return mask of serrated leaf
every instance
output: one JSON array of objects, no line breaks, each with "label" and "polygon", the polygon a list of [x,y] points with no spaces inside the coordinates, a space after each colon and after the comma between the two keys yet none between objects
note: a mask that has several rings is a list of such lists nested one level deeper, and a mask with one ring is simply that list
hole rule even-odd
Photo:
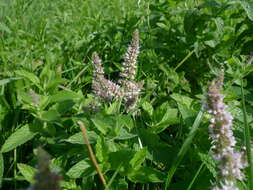
[{"label": "serrated leaf", "polygon": [[147,152],[147,148],[142,148],[142,149],[135,153],[133,157],[130,161],[130,165],[135,169],[138,169],[145,160]]},{"label": "serrated leaf", "polygon": [[28,71],[24,70],[16,70],[15,72],[17,75],[22,77],[30,81],[39,88],[42,89],[41,85],[40,84],[40,79],[34,74]]},{"label": "serrated leaf", "polygon": [[138,135],[137,134],[129,133],[126,129],[122,128],[121,129],[119,133],[114,139],[119,140],[125,140],[129,139],[134,138]]},{"label": "serrated leaf", "polygon": [[53,89],[57,87],[60,83],[64,83],[68,82],[68,80],[63,78],[56,78],[52,80],[47,84],[46,89]]},{"label": "serrated leaf", "polygon": [[58,92],[58,93],[53,95],[50,99],[51,104],[52,103],[55,102],[59,102],[68,100],[79,99],[83,98],[80,94],[76,93],[77,92],[63,90],[63,91]]},{"label": "serrated leaf", "polygon": [[37,134],[29,130],[29,126],[28,124],[18,129],[10,136],[7,139],[4,143],[1,149],[1,151],[2,153],[7,152],[12,150],[18,146],[19,146],[25,143],[33,138],[33,137]]},{"label": "serrated leaf", "polygon": [[174,93],[170,96],[177,102],[177,103],[186,105],[187,108],[190,108],[193,101],[193,99],[188,97],[189,96],[184,96],[180,94]]},{"label": "serrated leaf", "polygon": [[240,1],[241,6],[242,6],[246,13],[248,17],[252,22],[253,20],[253,6],[251,2],[245,1]]},{"label": "serrated leaf", "polygon": [[153,110],[154,112],[152,105],[150,103],[146,102],[145,101],[142,105],[142,107],[144,110],[145,111],[149,114],[150,118],[153,114]]},{"label": "serrated leaf", "polygon": [[84,159],[86,160],[82,160],[74,165],[74,166],[70,168],[68,172],[66,174],[71,178],[80,178],[83,174],[86,177],[93,175],[96,173],[94,167],[88,159]]},{"label": "serrated leaf", "polygon": [[50,111],[46,111],[42,112],[41,117],[42,120],[47,121],[56,121],[60,119],[60,117],[59,113],[55,110],[48,110]]},{"label": "serrated leaf", "polygon": [[32,183],[34,182],[34,178],[33,178],[37,170],[34,168],[26,164],[18,163],[17,166],[19,170],[24,177],[28,182]]},{"label": "serrated leaf", "polygon": [[177,109],[169,108],[168,108],[160,121],[153,126],[152,127],[150,130],[151,131],[154,133],[159,133],[163,131],[168,127],[173,124],[177,124],[179,122],[178,115],[178,111]]},{"label": "serrated leaf", "polygon": [[136,153],[132,150],[127,149],[123,149],[118,151],[109,153],[109,162],[111,165],[111,169],[116,170],[121,164],[120,173],[123,175],[127,175],[128,172],[132,169],[130,164],[129,164],[131,159],[134,157],[132,156]]},{"label": "serrated leaf", "polygon": [[175,93],[170,96],[177,102],[179,110],[181,114],[183,119],[185,122],[189,122],[188,119],[196,116],[197,112],[191,108],[193,101],[193,99],[189,98],[189,97],[178,94],[175,94]]},{"label": "serrated leaf", "polygon": [[128,178],[132,181],[136,183],[149,183],[147,182],[155,183],[164,182],[165,180],[165,174],[161,172],[160,171],[153,168],[143,166],[139,169],[137,170],[133,170],[128,176]]},{"label": "serrated leaf", "polygon": [[2,183],[4,170],[4,161],[3,156],[0,152],[0,189],[2,187]]},{"label": "serrated leaf", "polygon": [[197,154],[200,156],[201,161],[205,164],[208,169],[212,174],[214,178],[218,175],[217,174],[215,168],[215,163],[213,159],[212,159],[210,155],[201,153]]},{"label": "serrated leaf", "polygon": [[[68,138],[69,139],[64,140],[64,141],[74,144],[84,144],[84,140],[83,137],[82,132],[78,132],[80,133],[77,133]],[[87,131],[87,134],[89,139],[89,143],[92,144],[96,142],[97,141],[97,137],[98,137],[96,133],[93,131]]]},{"label": "serrated leaf", "polygon": [[103,162],[107,160],[108,160],[108,153],[109,151],[108,146],[107,146],[105,141],[104,138],[100,137],[98,137],[96,147],[96,155],[97,159],[101,162]]},{"label": "serrated leaf", "polygon": [[98,115],[98,116],[92,119],[91,119],[94,124],[99,131],[104,134],[108,133],[106,132],[111,128],[112,130],[112,128],[116,123],[113,119],[109,117],[105,117],[101,115]]},{"label": "serrated leaf", "polygon": [[60,102],[56,103],[56,104],[55,106],[57,111],[61,114],[63,114],[67,112],[72,109],[72,108],[75,104],[76,103],[72,100],[67,100]]}]

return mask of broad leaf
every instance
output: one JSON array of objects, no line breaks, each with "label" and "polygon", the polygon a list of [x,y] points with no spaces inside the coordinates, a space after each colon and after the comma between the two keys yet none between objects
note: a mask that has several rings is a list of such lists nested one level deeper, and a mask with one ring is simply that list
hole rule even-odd
[{"label": "broad leaf", "polygon": [[84,97],[78,93],[72,91],[68,91],[64,90],[65,91],[61,91],[56,94],[53,95],[50,100],[51,103],[55,102],[59,102],[63,101],[68,100],[80,99]]},{"label": "broad leaf", "polygon": [[46,111],[42,112],[40,120],[41,119],[45,121],[56,121],[60,119],[60,117],[59,113],[55,110],[48,110],[50,111]]},{"label": "broad leaf", "polygon": [[103,162],[108,160],[108,155],[109,149],[103,137],[98,137],[96,147],[96,156],[98,160],[98,161]]},{"label": "broad leaf", "polygon": [[145,111],[149,114],[150,118],[153,114],[153,110],[154,112],[152,105],[150,103],[146,102],[145,101],[142,105],[142,107],[144,110]]},{"label": "broad leaf", "polygon": [[21,145],[32,139],[32,138],[37,134],[29,130],[29,125],[26,125],[18,129],[9,137],[7,139],[4,143],[1,149],[1,151],[2,153],[10,151],[16,148],[16,147]]},{"label": "broad leaf", "polygon": [[31,183],[34,182],[34,176],[36,172],[36,169],[26,164],[19,163],[18,165],[17,163],[17,166],[19,170],[26,180]]},{"label": "broad leaf", "polygon": [[178,111],[179,110],[175,109],[168,108],[160,121],[153,126],[151,126],[153,127],[149,130],[155,133],[159,133],[163,131],[168,127],[173,124],[177,124],[179,122]]},{"label": "broad leaf", "polygon": [[[82,132],[78,132],[80,133],[77,133],[69,137],[68,139],[64,140],[64,141],[74,144],[84,144],[84,140],[83,137]],[[98,137],[96,133],[93,131],[87,131],[87,134],[89,139],[89,143],[92,144],[96,142],[97,141],[97,137]]]},{"label": "broad leaf", "polygon": [[153,168],[147,167],[144,166],[137,170],[133,170],[128,176],[128,178],[132,181],[136,183],[149,183],[147,182],[156,183],[160,183],[165,181],[165,174]]},{"label": "broad leaf", "polygon": [[97,115],[96,117],[92,119],[92,121],[98,130],[105,135],[109,130],[109,129],[113,129],[113,126],[114,128],[116,123],[114,119],[108,116],[106,117],[101,115]]},{"label": "broad leaf", "polygon": [[133,138],[137,137],[137,134],[129,133],[125,128],[121,128],[120,132],[119,133],[114,139],[119,140],[124,140]]},{"label": "broad leaf", "polygon": [[135,169],[137,169],[141,167],[141,165],[145,160],[147,152],[147,148],[142,148],[142,149],[135,153],[133,157],[130,162],[130,165]]},{"label": "broad leaf", "polygon": [[240,3],[243,8],[246,12],[248,17],[252,22],[253,20],[253,6],[251,2],[245,1],[240,1]]},{"label": "broad leaf", "polygon": [[80,178],[82,175],[86,177],[93,175],[96,173],[95,170],[94,166],[91,163],[88,159],[84,159],[86,160],[83,160],[77,163],[72,167],[69,170],[66,174],[71,178]]},{"label": "broad leaf", "polygon": [[40,84],[40,79],[34,74],[28,71],[24,70],[16,70],[15,72],[17,75],[22,77],[30,81],[34,84],[39,88],[42,89],[41,85]]}]

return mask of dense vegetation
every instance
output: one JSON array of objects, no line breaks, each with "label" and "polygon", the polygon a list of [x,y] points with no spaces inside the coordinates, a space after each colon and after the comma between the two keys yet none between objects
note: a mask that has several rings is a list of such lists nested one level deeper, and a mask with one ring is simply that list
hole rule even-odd
[{"label": "dense vegetation", "polygon": [[[50,168],[61,176],[61,189],[66,190],[99,190],[104,188],[85,146],[78,121],[83,122],[100,169],[107,183],[107,189],[151,190],[155,189],[186,190],[192,189],[201,190],[210,189],[217,176],[216,164],[210,153],[211,142],[208,130],[210,116],[205,110],[207,90],[211,80],[219,75],[221,69],[224,69],[224,88],[225,102],[233,116],[233,129],[238,148],[249,144],[253,118],[253,74],[252,56],[253,50],[253,7],[250,1],[210,0],[156,0],[53,0],[0,0],[0,153],[0,189],[27,189],[34,181],[38,160],[38,148],[41,147],[50,154],[51,159]],[[96,51],[101,58],[107,78],[117,82],[122,67],[122,63],[133,33],[137,28],[139,32],[140,51],[136,81],[143,81],[143,86],[135,109],[127,113],[123,101],[99,102],[92,90],[93,69],[92,54]],[[246,178],[237,184],[240,190],[249,189],[250,167],[244,171]]]}]

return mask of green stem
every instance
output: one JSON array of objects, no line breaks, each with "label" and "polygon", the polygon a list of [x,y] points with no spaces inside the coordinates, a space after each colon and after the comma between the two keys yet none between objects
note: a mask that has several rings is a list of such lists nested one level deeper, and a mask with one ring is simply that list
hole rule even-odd
[{"label": "green stem", "polygon": [[253,168],[252,161],[251,144],[251,136],[249,127],[247,118],[247,114],[245,102],[245,97],[243,87],[243,79],[241,79],[241,89],[242,107],[243,113],[244,125],[245,135],[246,143],[246,147],[247,157],[249,165],[249,169],[248,173],[249,179],[249,190],[253,190]]},{"label": "green stem", "polygon": [[194,52],[194,50],[191,50],[193,51],[189,52],[187,56],[179,63],[177,65],[174,70],[175,71],[189,58]]},{"label": "green stem", "polygon": [[193,179],[189,185],[187,189],[188,190],[190,190],[192,187],[194,183],[200,172],[204,166],[204,165],[203,161],[202,164],[200,166]]},{"label": "green stem", "polygon": [[203,113],[204,113],[202,109],[201,109],[198,114],[194,122],[190,132],[188,136],[184,142],[180,150],[175,158],[171,167],[168,173],[165,186],[165,190],[167,190],[171,182],[173,176],[177,168],[181,162],[185,154],[189,148],[193,139],[194,138],[198,128],[201,122],[202,116],[203,118]]}]

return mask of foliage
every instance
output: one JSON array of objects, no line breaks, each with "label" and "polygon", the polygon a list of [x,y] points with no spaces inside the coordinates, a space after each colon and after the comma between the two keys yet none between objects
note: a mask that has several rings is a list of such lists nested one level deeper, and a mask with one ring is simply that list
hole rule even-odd
[{"label": "foliage", "polygon": [[[37,147],[43,147],[51,156],[51,168],[62,175],[61,190],[103,189],[103,185],[89,157],[77,121],[80,120],[85,124],[90,142],[102,172],[108,184],[107,189],[164,189],[166,185],[170,189],[210,189],[216,176],[214,162],[208,154],[210,147],[207,130],[209,115],[201,112],[205,100],[206,90],[210,80],[218,74],[221,67],[225,70],[225,83],[224,87],[225,101],[234,117],[234,131],[239,147],[245,143],[243,124],[245,115],[241,107],[241,86],[244,90],[248,124],[252,133],[253,111],[252,107],[253,101],[252,75],[253,29],[253,3],[249,1],[212,0],[208,1],[200,0],[172,1],[162,0],[153,1],[147,0],[85,0],[57,0],[53,1],[25,0],[1,0],[0,5],[0,132],[0,186],[4,189],[26,189],[33,180],[32,176],[36,173]],[[98,52],[103,62],[107,78],[113,81],[117,81],[127,46],[135,29],[139,29],[140,39],[140,54],[138,60],[138,71],[136,80],[144,82],[137,109],[129,113],[124,112],[121,100],[93,107],[99,103],[92,92],[91,86],[93,73],[91,58],[94,51]],[[247,189],[247,181],[237,185],[242,189]]]}]

